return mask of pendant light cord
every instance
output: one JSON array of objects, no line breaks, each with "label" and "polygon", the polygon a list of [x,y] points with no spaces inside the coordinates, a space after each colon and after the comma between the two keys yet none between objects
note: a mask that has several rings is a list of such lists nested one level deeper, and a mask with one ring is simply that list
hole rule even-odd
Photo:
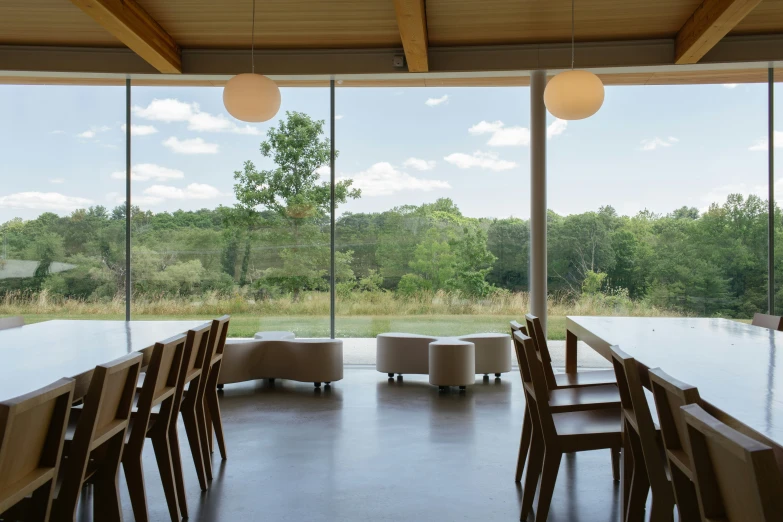
[{"label": "pendant light cord", "polygon": [[575,7],[574,9],[575,0],[572,0],[572,38],[572,57],[571,66],[572,70],[574,69],[575,57]]},{"label": "pendant light cord", "polygon": [[251,41],[251,72],[254,73],[254,40],[255,18],[255,5],[257,1],[253,0],[252,5],[252,18]]}]

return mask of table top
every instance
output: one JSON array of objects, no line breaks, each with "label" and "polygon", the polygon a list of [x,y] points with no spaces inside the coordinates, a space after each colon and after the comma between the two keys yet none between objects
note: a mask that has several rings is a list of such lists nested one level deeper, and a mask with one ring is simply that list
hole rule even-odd
[{"label": "table top", "polygon": [[783,449],[783,365],[777,365],[777,358],[783,359],[783,337],[781,332],[725,319],[711,318],[653,318],[568,316],[566,328],[606,358],[610,358],[609,346],[615,345],[649,369],[659,367],[677,379],[697,387],[702,400],[719,412],[724,412]]},{"label": "table top", "polygon": [[0,331],[0,402],[5,400],[34,391],[64,377],[75,377],[91,371],[97,365],[109,362],[125,355],[150,348],[157,342],[182,333],[208,321],[129,321],[53,320]]}]

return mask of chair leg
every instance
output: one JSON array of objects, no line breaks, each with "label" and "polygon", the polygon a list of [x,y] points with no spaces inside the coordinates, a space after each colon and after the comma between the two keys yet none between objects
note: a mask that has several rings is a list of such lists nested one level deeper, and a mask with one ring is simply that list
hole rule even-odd
[{"label": "chair leg", "polygon": [[543,435],[533,427],[527,465],[527,470],[523,492],[522,506],[520,520],[526,520],[527,516],[531,511],[539,478],[541,473],[544,455],[544,446]]},{"label": "chair leg", "polygon": [[215,387],[208,387],[206,394],[207,404],[210,411],[210,416],[212,419],[212,423],[222,459],[226,460],[227,457],[221,416],[217,391]]},{"label": "chair leg", "polygon": [[211,409],[206,395],[205,393],[204,402],[204,406],[206,426],[206,445],[207,449],[210,454],[214,452],[213,443],[214,439],[213,424]]},{"label": "chair leg", "polygon": [[168,436],[171,455],[172,468],[177,492],[177,496],[180,513],[182,518],[188,518],[187,502],[184,481],[184,475],[182,467],[182,461],[180,451],[176,415],[170,424]]},{"label": "chair leg", "polygon": [[548,517],[555,485],[562,457],[562,453],[554,451],[548,450],[545,453],[544,461],[539,490],[539,499],[536,511],[536,522],[545,522]]},{"label": "chair leg", "polygon": [[529,410],[526,405],[523,416],[523,422],[519,452],[515,478],[515,482],[519,483],[521,480],[531,440],[532,426],[529,415]]},{"label": "chair leg", "polygon": [[93,519],[110,522],[122,522],[122,511],[118,479],[119,467],[123,449],[125,433],[124,431],[105,443],[106,447],[100,468],[90,480],[94,484],[93,507]]},{"label": "chair leg", "polygon": [[643,522],[645,517],[645,508],[650,486],[648,475],[645,467],[641,448],[641,444],[636,433],[630,430],[626,430],[629,440],[633,461],[633,467],[628,495],[628,501],[625,516],[625,522]]},{"label": "chair leg", "polygon": [[33,492],[31,501],[29,505],[29,515],[31,519],[40,522],[45,522],[49,521],[51,513],[56,480],[52,479],[38,488]]},{"label": "chair leg", "polygon": [[653,491],[650,513],[650,522],[673,522],[674,518],[674,503],[671,495],[657,495]]},{"label": "chair leg", "polygon": [[195,410],[196,420],[200,443],[201,459],[204,466],[204,470],[207,481],[211,481],[213,477],[212,472],[211,450],[208,439],[209,435],[209,431],[208,426],[211,421],[208,416],[208,412],[202,396],[201,399],[195,398],[196,403]]},{"label": "chair leg", "polygon": [[171,451],[169,443],[168,429],[164,432],[159,432],[150,437],[152,441],[154,451],[162,482],[170,517],[172,522],[180,522],[179,506],[173,468]]},{"label": "chair leg", "polygon": [[195,467],[198,480],[202,491],[208,490],[207,477],[201,447],[201,440],[202,436],[199,429],[198,420],[193,399],[186,397],[182,409],[182,418]]},{"label": "chair leg", "polygon": [[680,522],[700,522],[700,514],[697,502],[697,495],[694,484],[690,480],[676,465],[671,465],[672,480],[679,517]]},{"label": "chair leg", "polygon": [[142,464],[141,447],[137,450],[134,448],[126,447],[123,457],[122,463],[130,498],[135,522],[149,522],[149,517],[147,507],[145,487]]},{"label": "chair leg", "polygon": [[629,438],[623,423],[622,442],[622,472],[620,480],[622,493],[620,510],[622,514],[621,520],[625,521],[625,514],[627,510],[633,471],[633,456],[630,445]]},{"label": "chair leg", "polygon": [[611,453],[612,467],[613,479],[615,482],[620,481],[620,464],[621,452],[620,448],[610,448]]}]

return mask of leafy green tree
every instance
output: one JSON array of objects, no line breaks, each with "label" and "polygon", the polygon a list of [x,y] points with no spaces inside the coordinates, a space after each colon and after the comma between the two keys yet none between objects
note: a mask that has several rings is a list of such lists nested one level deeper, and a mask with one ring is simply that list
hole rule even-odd
[{"label": "leafy green tree", "polygon": [[454,256],[454,277],[451,282],[452,287],[471,297],[486,297],[494,288],[486,280],[487,276],[492,270],[493,265],[497,258],[487,249],[487,233],[477,227],[464,227],[462,235],[452,240],[451,245]]}]

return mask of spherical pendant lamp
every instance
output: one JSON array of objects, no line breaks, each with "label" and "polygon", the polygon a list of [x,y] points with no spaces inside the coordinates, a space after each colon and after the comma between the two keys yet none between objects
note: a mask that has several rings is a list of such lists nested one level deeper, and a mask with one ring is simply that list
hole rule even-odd
[{"label": "spherical pendant lamp", "polygon": [[574,0],[572,0],[572,55],[571,70],[562,72],[554,76],[547,84],[544,94],[544,103],[550,113],[557,118],[565,120],[578,120],[587,118],[595,114],[602,106],[605,95],[603,83],[594,73],[583,70],[574,70]]},{"label": "spherical pendant lamp", "polygon": [[223,99],[226,110],[236,119],[247,122],[261,122],[268,121],[276,115],[281,105],[281,93],[275,82],[262,75],[251,73],[243,73],[235,76],[228,81],[224,88]]},{"label": "spherical pendant lamp", "polygon": [[600,79],[592,72],[581,70],[570,70],[559,73],[548,82],[544,94],[544,102],[549,112],[557,118],[565,120],[578,120],[587,118],[595,114],[602,106],[605,94],[603,85]]},{"label": "spherical pendant lamp", "polygon": [[223,98],[225,109],[236,119],[247,122],[261,122],[268,121],[276,115],[280,107],[281,101],[281,95],[277,84],[265,76],[254,73],[254,36],[255,14],[255,0],[253,0],[253,14],[251,34],[251,73],[242,73],[231,78],[224,87]]}]

